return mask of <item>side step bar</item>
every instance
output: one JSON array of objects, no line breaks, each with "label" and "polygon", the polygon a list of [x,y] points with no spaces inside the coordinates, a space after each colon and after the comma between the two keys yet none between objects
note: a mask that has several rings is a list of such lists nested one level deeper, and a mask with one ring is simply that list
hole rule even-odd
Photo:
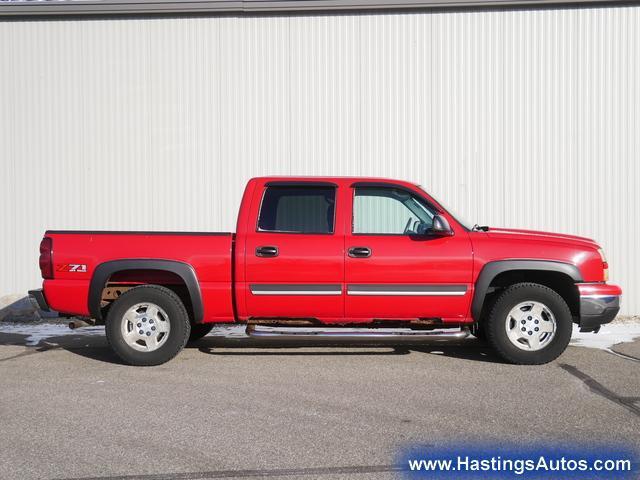
[{"label": "side step bar", "polygon": [[252,338],[268,338],[288,340],[298,339],[303,340],[327,339],[332,340],[354,340],[359,339],[373,341],[403,340],[418,341],[441,341],[462,340],[469,336],[470,332],[468,328],[457,328],[426,330],[397,329],[385,328],[330,328],[316,327],[312,328],[290,327],[263,327],[249,324],[246,329],[246,334]]}]

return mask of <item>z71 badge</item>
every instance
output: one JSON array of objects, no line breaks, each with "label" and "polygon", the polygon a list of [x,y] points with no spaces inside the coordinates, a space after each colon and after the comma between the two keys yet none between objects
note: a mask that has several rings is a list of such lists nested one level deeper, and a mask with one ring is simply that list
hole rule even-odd
[{"label": "z71 badge", "polygon": [[87,271],[87,265],[85,264],[63,264],[58,266],[57,271],[62,272],[69,272],[86,273]]}]

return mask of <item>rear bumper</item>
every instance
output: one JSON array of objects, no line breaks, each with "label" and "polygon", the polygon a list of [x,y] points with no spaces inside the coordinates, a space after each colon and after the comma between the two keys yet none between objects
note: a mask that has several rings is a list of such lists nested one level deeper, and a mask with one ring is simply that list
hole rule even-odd
[{"label": "rear bumper", "polygon": [[616,316],[620,309],[620,299],[622,292],[620,287],[603,283],[593,283],[589,284],[577,284],[580,296],[580,317],[579,321],[580,331],[585,332],[598,331],[601,325],[611,322]]},{"label": "rear bumper", "polygon": [[28,292],[30,297],[37,307],[41,310],[47,312],[51,310],[47,302],[42,289],[37,289],[35,290],[31,290]]}]

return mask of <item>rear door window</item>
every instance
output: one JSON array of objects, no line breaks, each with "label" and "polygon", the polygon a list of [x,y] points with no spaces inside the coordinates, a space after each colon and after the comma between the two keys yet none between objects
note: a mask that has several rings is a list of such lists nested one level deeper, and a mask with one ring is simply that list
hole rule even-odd
[{"label": "rear door window", "polygon": [[336,189],[332,187],[316,186],[272,186],[266,188],[263,198],[258,219],[258,231],[269,232],[320,234],[332,234],[334,230]]}]

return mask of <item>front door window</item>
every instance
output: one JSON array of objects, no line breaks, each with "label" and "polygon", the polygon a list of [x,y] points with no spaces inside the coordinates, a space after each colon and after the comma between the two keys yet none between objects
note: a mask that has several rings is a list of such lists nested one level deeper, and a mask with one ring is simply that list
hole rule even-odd
[{"label": "front door window", "polygon": [[433,221],[434,214],[420,198],[400,189],[390,188],[356,188],[354,200],[352,234],[377,235],[413,235],[422,233],[431,228]]}]

